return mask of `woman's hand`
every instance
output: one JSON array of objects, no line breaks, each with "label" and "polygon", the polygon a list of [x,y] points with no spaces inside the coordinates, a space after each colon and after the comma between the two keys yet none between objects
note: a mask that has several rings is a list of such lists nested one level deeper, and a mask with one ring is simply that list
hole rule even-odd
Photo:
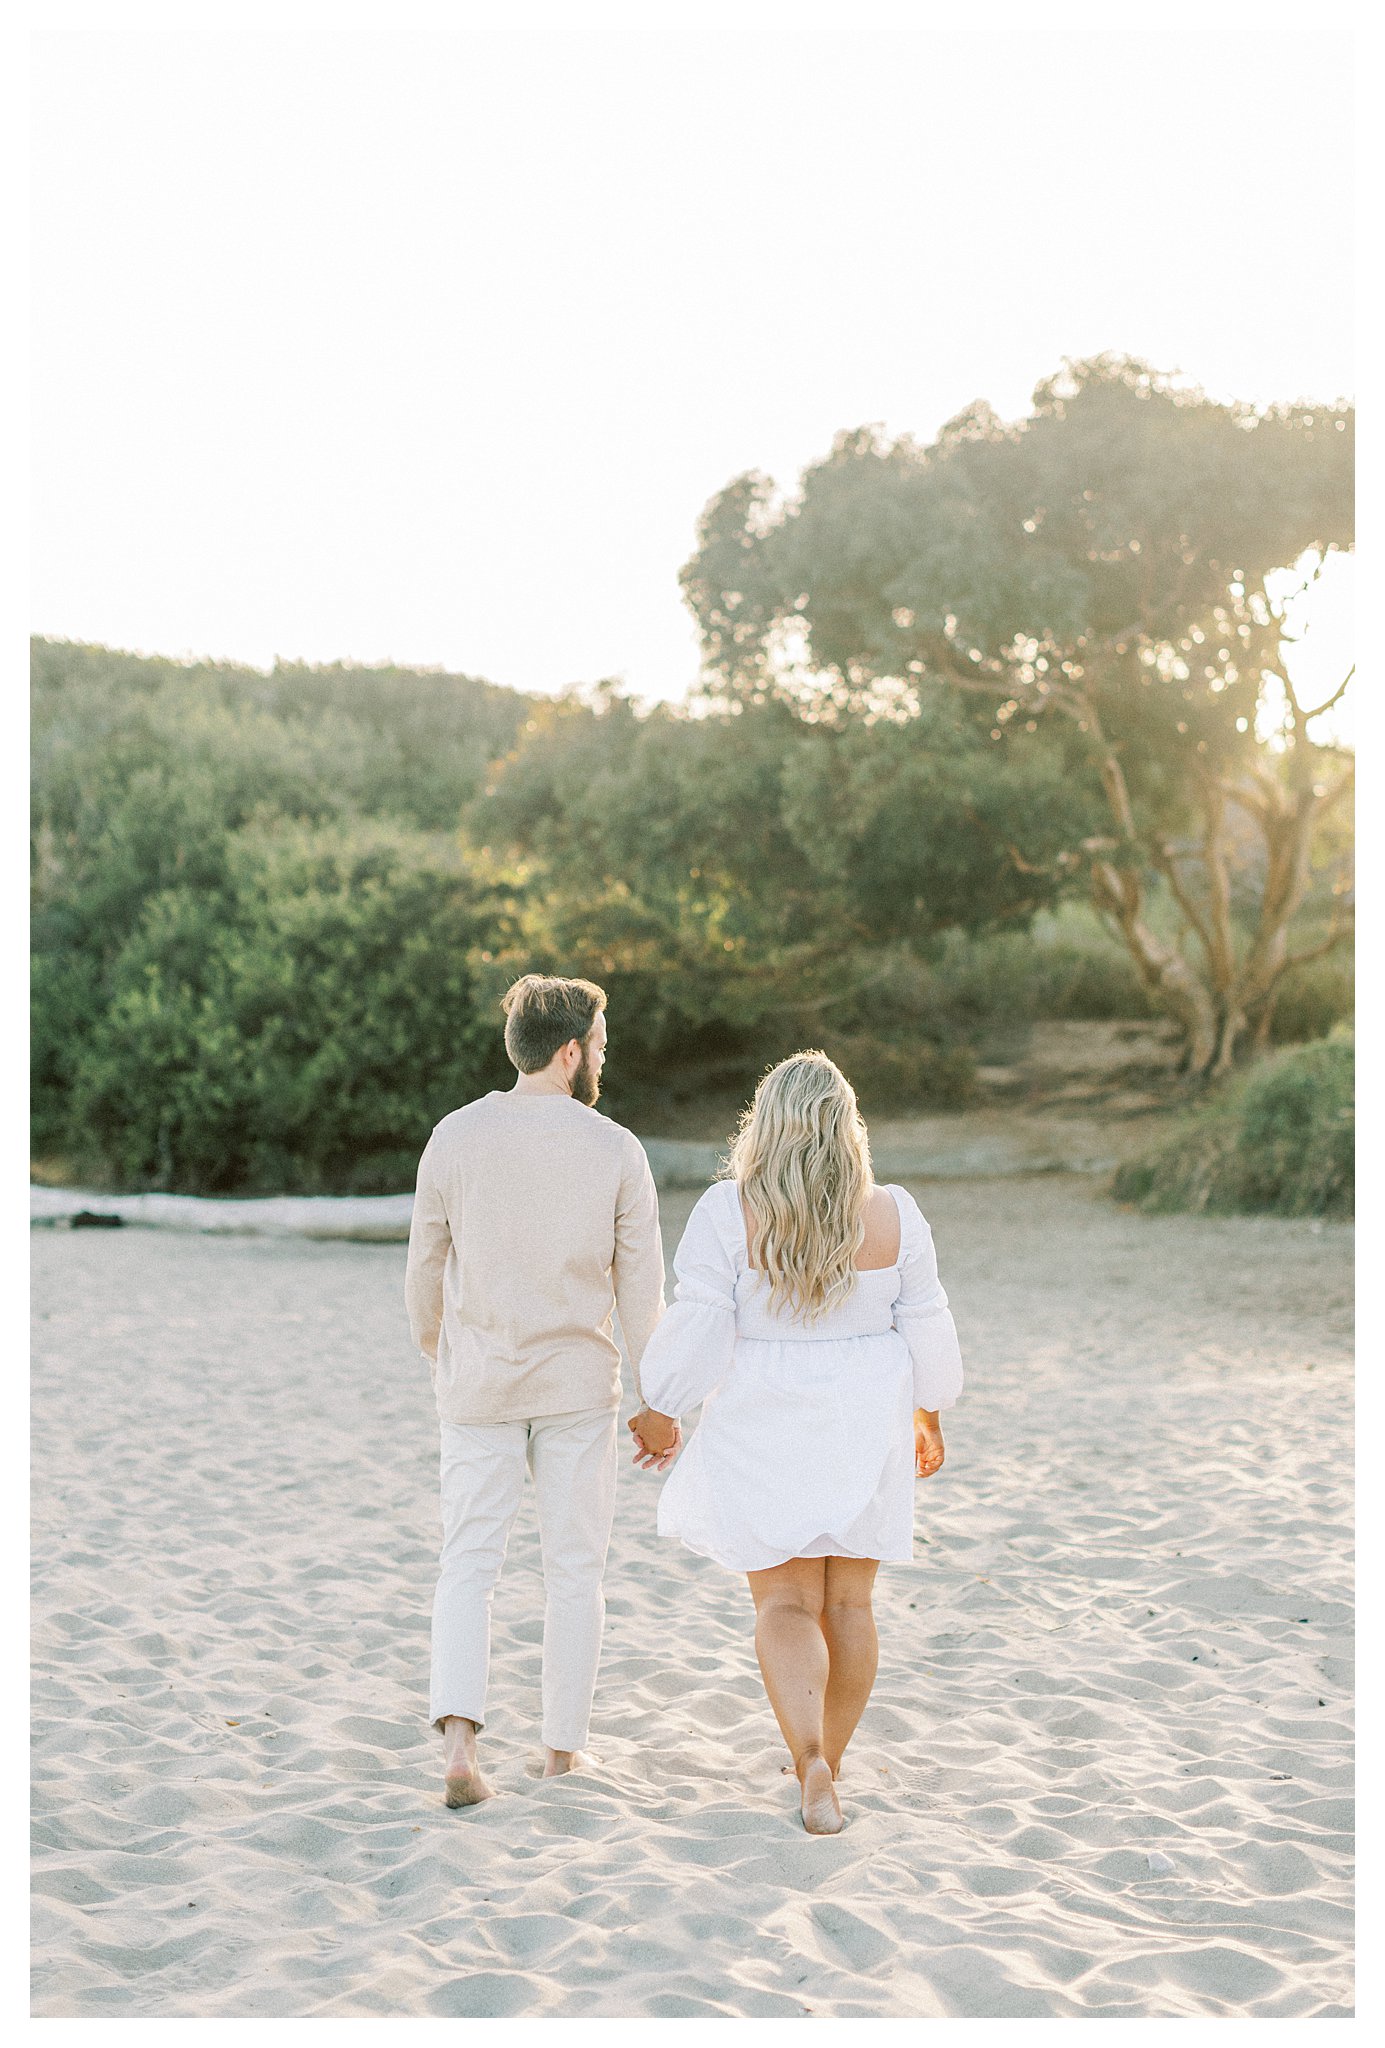
[{"label": "woman's hand", "polygon": [[682,1446],[682,1432],[678,1419],[644,1407],[630,1419],[627,1425],[635,1439],[636,1448],[634,1463],[646,1469],[665,1470]]},{"label": "woman's hand", "polygon": [[926,1478],[934,1475],[943,1465],[945,1453],[938,1412],[919,1409],[914,1412],[914,1434],[916,1458],[916,1476]]}]

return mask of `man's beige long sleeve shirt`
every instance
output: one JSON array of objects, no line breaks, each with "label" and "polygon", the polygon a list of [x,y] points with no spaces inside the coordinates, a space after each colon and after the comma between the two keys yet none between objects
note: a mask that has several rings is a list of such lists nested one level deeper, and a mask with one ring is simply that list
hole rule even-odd
[{"label": "man's beige long sleeve shirt", "polygon": [[495,1091],[447,1116],[436,1126],[420,1161],[408,1252],[406,1297],[413,1339],[430,1364],[440,1418],[455,1423],[499,1422],[620,1404],[620,1356],[612,1331],[616,1308],[639,1392],[638,1361],[663,1309],[664,1272],[655,1187],[645,1153],[634,1135],[568,1095]]}]

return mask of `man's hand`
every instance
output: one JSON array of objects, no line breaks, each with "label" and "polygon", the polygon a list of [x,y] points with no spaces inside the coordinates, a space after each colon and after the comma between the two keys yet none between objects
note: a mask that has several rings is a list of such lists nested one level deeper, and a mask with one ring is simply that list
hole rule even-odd
[{"label": "man's hand", "polygon": [[944,1444],[938,1412],[919,1409],[914,1412],[914,1434],[916,1457],[916,1477],[930,1477],[940,1469],[944,1461]]},{"label": "man's hand", "polygon": [[634,1463],[646,1469],[664,1470],[674,1459],[683,1442],[681,1427],[677,1419],[645,1407],[629,1419],[628,1425],[636,1444]]}]

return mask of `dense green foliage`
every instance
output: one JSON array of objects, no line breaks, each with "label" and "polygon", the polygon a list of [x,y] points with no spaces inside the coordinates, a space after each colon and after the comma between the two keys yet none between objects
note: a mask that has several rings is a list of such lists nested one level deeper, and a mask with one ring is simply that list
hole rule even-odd
[{"label": "dense green foliage", "polygon": [[418,1158],[418,1127],[475,1092],[493,1061],[495,1033],[477,1017],[467,955],[493,928],[495,909],[456,853],[386,821],[310,826],[290,821],[233,835],[223,885],[214,891],[178,886],[151,895],[135,930],[112,964],[106,1007],[82,1053],[72,1107],[75,1120],[123,1180],[228,1191],[245,1185],[378,1188],[406,1185]]},{"label": "dense green foliage", "polygon": [[1352,1214],[1354,1198],[1354,1041],[1345,1031],[1320,1042],[1277,1053],[1217,1091],[1145,1157],[1120,1169],[1113,1187],[1118,1197],[1151,1212],[1270,1213],[1289,1216],[1343,1216]]},{"label": "dense green foliage", "polygon": [[204,1190],[403,1186],[429,1122],[477,1089],[507,1082],[495,1002],[513,974],[534,967],[596,975],[612,996],[608,1105],[632,1118],[747,1089],[765,1062],[804,1042],[833,1050],[875,1107],[965,1101],[977,1051],[1028,1015],[1139,1012],[1141,993],[1118,949],[1023,880],[1006,852],[1006,820],[1023,813],[1036,833],[1067,830],[1068,795],[1059,778],[1023,779],[982,751],[966,726],[814,731],[778,705],[692,715],[662,707],[642,717],[614,691],[543,702],[459,678],[384,672],[191,666],[42,641],[34,644],[33,1143],[73,1171],[133,1184]]},{"label": "dense green foliage", "polygon": [[33,1136],[36,1147],[128,1183],[205,1190],[245,1187],[372,1187],[405,1185],[429,1122],[500,1073],[494,1031],[479,1024],[470,959],[504,924],[504,898],[485,863],[461,851],[456,824],[490,758],[513,744],[526,700],[464,678],[341,670],[194,668],[37,641],[34,658]]},{"label": "dense green foliage", "polygon": [[[734,702],[791,704],[804,721],[852,731],[868,721],[899,720],[906,734],[969,725],[978,745],[968,766],[1001,795],[1009,854],[1027,892],[1080,885],[1125,944],[1153,1001],[1185,1028],[1190,1073],[1224,1071],[1246,1046],[1267,1042],[1284,978],[1295,970],[1288,929],[1308,894],[1312,849],[1331,810],[1350,792],[1350,765],[1311,729],[1322,708],[1299,703],[1284,664],[1285,614],[1270,592],[1278,571],[1353,543],[1353,411],[1345,405],[1256,408],[1220,403],[1114,355],[1071,365],[1036,391],[1030,416],[1010,425],[979,404],[946,425],[929,447],[864,430],[843,434],[786,499],[756,473],[736,479],[709,505],[683,579],[712,672]],[[929,823],[905,771],[885,812],[902,877],[912,864],[900,841]],[[1176,942],[1154,929],[1148,911],[1156,891],[1175,897],[1188,929]],[[1068,800],[1065,838],[1052,805],[1015,803],[1012,792],[1062,786]],[[980,763],[987,748],[1016,759],[1007,778]],[[854,820],[858,793],[848,773],[833,784]],[[1248,828],[1260,844],[1249,862],[1238,845]]]},{"label": "dense green foliage", "polygon": [[866,1087],[891,1100],[959,1101],[969,1086],[961,1013],[926,962],[947,932],[1021,930],[1057,889],[1034,887],[1008,859],[1006,825],[1018,813],[1055,842],[1071,824],[1069,791],[1061,778],[1019,777],[954,719],[838,732],[808,726],[779,704],[691,715],[663,706],[639,717],[629,702],[604,692],[592,704],[568,699],[536,709],[525,743],[469,814],[469,829],[493,852],[535,863],[544,885],[527,891],[517,914],[517,949],[499,963],[508,969],[535,957],[570,960],[608,987],[623,1060],[615,1086],[626,1106],[679,1078],[684,1085],[745,1086],[765,1060],[810,1041],[850,1062]]},{"label": "dense green foliage", "polygon": [[[1194,1074],[1278,1038],[1321,1036],[1351,1007],[1350,961],[1338,950],[1351,841],[1344,761],[1313,741],[1292,693],[1272,749],[1262,719],[1284,622],[1263,604],[1266,564],[1343,541],[1350,415],[1251,414],[1171,390],[1127,364],[1098,362],[1039,392],[1033,418],[1010,429],[977,408],[927,449],[846,435],[788,508],[743,478],[710,507],[685,585],[703,628],[716,686],[686,706],[640,710],[610,684],[542,701],[462,676],[383,669],[188,665],[57,643],[34,643],[33,1143],[59,1172],[193,1191],[403,1187],[431,1122],[463,1099],[508,1080],[497,1003],[512,977],[527,970],[589,975],[611,998],[605,1104],[647,1131],[737,1107],[766,1063],[809,1044],[838,1058],[871,1112],[966,1102],[979,1063],[1009,1061],[1035,1017],[1180,1017]],[[1289,1082],[1244,1140],[1216,1117],[1195,1127],[1196,1167],[1155,1166],[1141,1199],[1338,1202],[1339,1151],[1299,1141]]]}]

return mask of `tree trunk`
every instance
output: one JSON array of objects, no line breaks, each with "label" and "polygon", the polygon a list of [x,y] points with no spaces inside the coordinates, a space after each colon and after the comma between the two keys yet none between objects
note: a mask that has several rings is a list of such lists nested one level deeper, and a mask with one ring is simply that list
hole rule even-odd
[{"label": "tree trunk", "polygon": [[1234,1063],[1239,1046],[1247,1025],[1246,1015],[1238,1005],[1232,1004],[1224,1010],[1221,1022],[1217,1055],[1211,1070],[1212,1077],[1219,1077],[1228,1072]]},{"label": "tree trunk", "polygon": [[[1294,749],[1283,781],[1254,765],[1250,782],[1233,785],[1207,769],[1194,769],[1192,790],[1203,814],[1201,897],[1188,886],[1172,843],[1142,835],[1117,749],[1107,738],[1090,690],[1063,707],[1088,736],[1117,835],[1116,840],[1087,841],[1094,903],[1122,937],[1152,998],[1181,1024],[1187,1037],[1182,1071],[1195,1082],[1227,1073],[1244,1049],[1258,1053],[1266,1047],[1280,981],[1295,959],[1289,950],[1289,929],[1309,890],[1311,845],[1316,821],[1351,786],[1349,768],[1326,790],[1314,783],[1318,769],[1295,698]],[[1254,817],[1266,841],[1267,867],[1257,926],[1243,959],[1238,959],[1226,825],[1227,801],[1239,803]],[[1204,958],[1200,973],[1177,946],[1160,941],[1143,916],[1142,868],[1162,876],[1199,940]],[[1114,846],[1124,849],[1124,866],[1101,856]]]},{"label": "tree trunk", "polygon": [[1201,1078],[1210,1070],[1219,1050],[1218,1016],[1211,995],[1179,952],[1161,942],[1142,917],[1142,893],[1137,875],[1105,861],[1094,861],[1091,872],[1095,907],[1115,922],[1152,996],[1182,1024],[1187,1037],[1185,1070],[1191,1078]]},{"label": "tree trunk", "polygon": [[1259,814],[1267,848],[1268,866],[1257,929],[1234,987],[1237,1003],[1255,1025],[1255,1043],[1264,1044],[1280,981],[1290,962],[1288,941],[1291,922],[1304,900],[1309,883],[1311,838],[1316,808],[1311,789],[1286,797],[1277,815]]},{"label": "tree trunk", "polygon": [[1279,992],[1277,983],[1256,1013],[1251,1047],[1257,1056],[1265,1052],[1269,1046],[1275,1008]]}]

